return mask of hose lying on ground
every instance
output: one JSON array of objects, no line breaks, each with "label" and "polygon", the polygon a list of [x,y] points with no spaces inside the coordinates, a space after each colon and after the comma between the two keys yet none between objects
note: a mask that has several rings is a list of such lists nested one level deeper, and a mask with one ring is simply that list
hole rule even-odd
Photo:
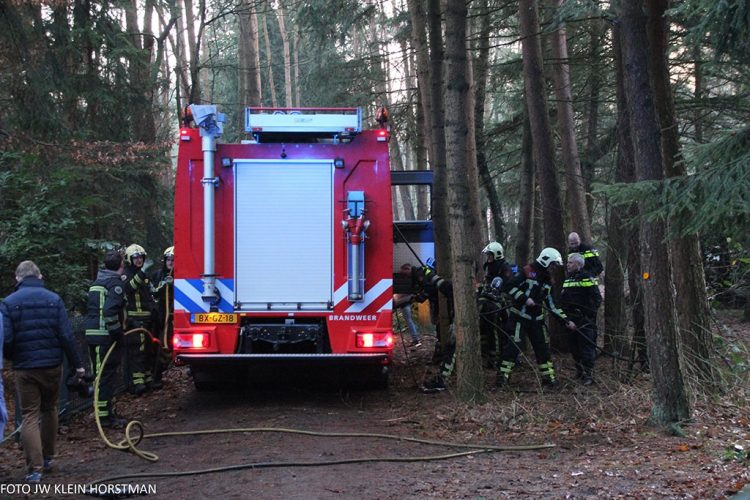
[{"label": "hose lying on ground", "polygon": [[[237,433],[287,433],[311,436],[345,438],[369,438],[386,439],[437,446],[468,449],[468,451],[436,455],[409,457],[388,456],[378,457],[362,457],[347,459],[324,461],[274,462],[258,462],[179,472],[153,472],[115,476],[99,479],[88,484],[90,486],[122,479],[138,479],[158,477],[172,477],[205,474],[240,470],[279,467],[309,467],[374,462],[411,462],[443,460],[476,454],[504,451],[524,451],[551,448],[557,446],[549,443],[544,444],[520,446],[502,446],[483,444],[456,443],[387,434],[370,433],[321,432],[284,428],[262,427],[214,429],[146,434],[142,423],[137,420],[130,421],[125,428],[125,438],[116,444],[107,438],[96,411],[99,394],[99,387],[102,371],[100,368],[95,380],[93,407],[98,430],[102,439],[109,448],[125,451],[129,451],[146,460],[153,462],[159,461],[159,457],[154,453],[139,449],[138,445],[145,439],[163,437]],[[113,343],[102,361],[102,367],[106,364],[115,344]],[[150,332],[142,328],[137,328],[124,333],[127,335],[142,331],[151,336]]]}]

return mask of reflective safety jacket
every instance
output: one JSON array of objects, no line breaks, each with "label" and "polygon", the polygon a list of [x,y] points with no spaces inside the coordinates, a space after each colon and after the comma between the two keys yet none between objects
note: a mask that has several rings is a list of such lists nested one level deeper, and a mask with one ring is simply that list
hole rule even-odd
[{"label": "reflective safety jacket", "polygon": [[600,259],[598,250],[590,245],[582,243],[576,248],[571,248],[570,253],[580,253],[584,259],[584,270],[590,274],[594,279],[603,272],[603,266]]},{"label": "reflective safety jacket", "polygon": [[[548,271],[535,262],[523,267],[511,280],[508,292],[512,301],[512,305],[509,310],[511,316],[528,320],[542,321],[544,316],[542,305],[546,303],[546,308],[559,320],[564,324],[567,320],[566,314],[556,306],[552,294],[551,279]],[[527,306],[526,301],[530,298],[535,302],[535,306]]]},{"label": "reflective safety jacket", "polygon": [[157,300],[157,308],[161,318],[163,319],[165,315],[169,315],[173,313],[174,288],[173,285],[173,272],[165,267],[153,274],[151,282],[151,288],[152,296]]},{"label": "reflective safety jacket", "polygon": [[584,270],[580,270],[570,276],[565,280],[560,298],[560,305],[563,310],[576,321],[576,319],[595,319],[597,310],[603,301],[598,287],[597,280]]},{"label": "reflective safety jacket", "polygon": [[124,284],[127,300],[127,314],[128,318],[145,320],[149,320],[156,309],[156,305],[151,293],[150,280],[145,274],[143,270],[132,265],[126,265]]},{"label": "reflective safety jacket", "polygon": [[111,341],[119,341],[123,331],[124,314],[126,297],[125,296],[124,283],[118,273],[114,271],[104,269],[99,271],[97,278],[89,288],[86,317],[84,323],[86,339],[88,344],[97,345],[107,344]]}]

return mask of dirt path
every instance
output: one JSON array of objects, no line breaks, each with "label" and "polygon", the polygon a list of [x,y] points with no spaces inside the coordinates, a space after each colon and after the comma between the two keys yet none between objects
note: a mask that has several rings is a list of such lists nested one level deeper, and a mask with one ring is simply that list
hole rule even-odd
[{"label": "dirt path", "polygon": [[[548,394],[538,388],[528,367],[514,374],[514,387],[524,392],[491,392],[486,403],[469,407],[458,403],[450,391],[429,396],[417,393],[413,380],[422,378],[430,353],[429,342],[406,359],[399,343],[391,390],[378,392],[346,391],[332,384],[321,390],[314,378],[278,386],[267,382],[263,389],[236,389],[212,393],[196,393],[185,368],[169,371],[165,390],[140,398],[121,396],[117,405],[120,413],[143,420],[149,432],[241,427],[269,427],[303,429],[312,431],[383,433],[456,442],[513,445],[553,443],[556,448],[534,451],[483,454],[447,460],[398,463],[377,462],[316,467],[285,467],[254,469],[177,478],[127,479],[114,482],[156,486],[157,498],[408,498],[631,497],[719,498],[738,490],[750,480],[746,462],[725,459],[726,448],[736,444],[748,447],[750,432],[747,409],[728,396],[696,407],[695,421],[683,427],[685,437],[668,437],[648,427],[648,380],[644,375],[628,386],[615,381],[611,362],[600,359],[598,384],[586,389],[568,378],[572,370],[564,355],[555,358],[563,378],[563,388]],[[191,470],[250,463],[331,461],[367,457],[413,457],[451,453],[461,450],[384,439],[319,437],[277,433],[252,433],[147,439],[141,447],[160,455],[160,461],[151,464],[131,454],[107,449],[96,435],[91,415],[77,418],[61,438],[57,471],[45,475],[46,484],[75,484],[125,474]],[[24,474],[22,451],[6,444],[0,448],[0,483],[19,483]]]}]

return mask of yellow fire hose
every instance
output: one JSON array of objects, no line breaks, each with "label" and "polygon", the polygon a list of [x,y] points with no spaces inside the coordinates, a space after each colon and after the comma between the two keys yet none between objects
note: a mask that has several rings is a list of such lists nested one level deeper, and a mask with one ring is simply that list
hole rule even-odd
[{"label": "yellow fire hose", "polygon": [[[468,449],[468,451],[437,455],[410,457],[391,456],[387,457],[368,457],[326,461],[306,462],[257,462],[181,472],[159,472],[114,476],[93,481],[90,485],[128,478],[172,477],[213,473],[253,468],[322,466],[371,462],[410,462],[442,460],[476,454],[504,451],[523,451],[553,448],[556,444],[542,444],[522,446],[456,443],[386,434],[368,433],[319,432],[287,428],[259,427],[214,429],[145,434],[143,423],[137,420],[130,421],[124,429],[125,435],[124,439],[116,444],[109,440],[104,431],[99,417],[96,413],[102,369],[115,347],[115,342],[107,351],[95,379],[93,408],[99,434],[108,447],[119,450],[129,451],[148,461],[155,462],[160,459],[155,453],[139,449],[138,445],[145,439],[150,438],[174,436],[193,436],[215,434],[242,433],[286,433],[311,436],[327,437],[370,438],[386,439],[437,446]],[[136,328],[125,332],[124,336],[144,331],[153,341],[153,336],[145,328]]]}]

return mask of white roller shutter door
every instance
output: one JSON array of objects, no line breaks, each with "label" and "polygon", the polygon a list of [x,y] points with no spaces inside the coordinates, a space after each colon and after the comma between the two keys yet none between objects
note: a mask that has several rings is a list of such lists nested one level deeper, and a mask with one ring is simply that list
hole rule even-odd
[{"label": "white roller shutter door", "polygon": [[281,310],[324,310],[332,299],[332,284],[333,164],[331,160],[236,160],[234,165],[235,173],[235,300],[241,310],[265,310],[269,308]]}]

